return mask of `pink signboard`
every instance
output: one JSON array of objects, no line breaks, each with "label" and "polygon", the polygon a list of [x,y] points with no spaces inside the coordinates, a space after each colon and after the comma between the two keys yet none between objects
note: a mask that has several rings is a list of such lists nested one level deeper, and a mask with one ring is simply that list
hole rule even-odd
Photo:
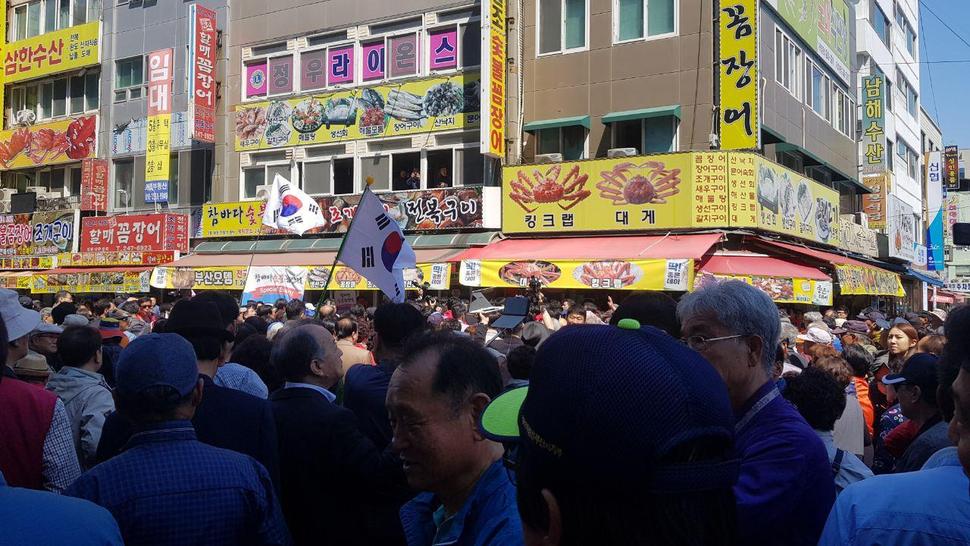
[{"label": "pink signboard", "polygon": [[354,80],[354,45],[328,48],[328,85],[332,85],[346,83],[352,83]]},{"label": "pink signboard", "polygon": [[408,34],[401,36],[397,36],[389,39],[389,76],[392,78],[417,74],[418,43],[416,34]]},{"label": "pink signboard", "polygon": [[327,50],[323,49],[305,52],[300,54],[301,72],[301,88],[304,90],[319,89],[326,87],[326,72],[325,67]]},{"label": "pink signboard", "polygon": [[246,66],[246,97],[265,96],[267,91],[267,64],[265,60],[260,62],[248,64]]},{"label": "pink signboard", "polygon": [[432,31],[429,35],[429,66],[431,70],[437,70],[457,68],[457,27],[451,27],[450,28]]},{"label": "pink signboard", "polygon": [[148,116],[171,113],[171,105],[173,70],[173,48],[162,49],[148,53]]},{"label": "pink signboard", "polygon": [[383,40],[362,45],[362,75],[364,81],[383,79],[385,72],[385,45]]},{"label": "pink signboard", "polygon": [[275,94],[288,93],[292,91],[293,87],[293,57],[289,55],[286,56],[276,57],[269,59],[269,94]]}]

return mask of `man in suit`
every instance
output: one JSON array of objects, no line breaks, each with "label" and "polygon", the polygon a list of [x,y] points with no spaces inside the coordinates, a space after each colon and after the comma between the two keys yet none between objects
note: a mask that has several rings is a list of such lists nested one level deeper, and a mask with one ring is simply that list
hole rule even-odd
[{"label": "man in suit", "polygon": [[344,374],[352,366],[356,364],[375,364],[374,356],[370,351],[357,345],[359,339],[357,322],[352,317],[345,317],[340,319],[336,323],[336,345],[341,353],[342,369]]},{"label": "man in suit", "polygon": [[271,361],[284,375],[287,383],[270,397],[279,437],[279,449],[281,464],[281,496],[284,513],[296,544],[378,545],[403,543],[403,534],[395,510],[387,513],[364,506],[375,497],[391,491],[398,484],[403,485],[404,477],[399,460],[388,451],[383,453],[359,430],[355,416],[351,411],[334,404],[335,396],[332,390],[342,376],[341,352],[336,346],[332,335],[321,325],[303,324],[283,333],[273,349]]}]

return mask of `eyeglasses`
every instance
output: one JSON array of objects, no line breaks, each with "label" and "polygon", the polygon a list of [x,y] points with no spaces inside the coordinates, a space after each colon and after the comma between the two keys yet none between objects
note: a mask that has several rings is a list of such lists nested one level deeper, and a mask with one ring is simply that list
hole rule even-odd
[{"label": "eyeglasses", "polygon": [[749,334],[739,334],[735,335],[707,338],[703,336],[695,335],[684,338],[680,341],[696,351],[704,351],[710,344],[722,341],[747,337]]},{"label": "eyeglasses", "polygon": [[143,309],[148,309],[152,307],[152,305],[150,304],[144,304],[139,307]]}]

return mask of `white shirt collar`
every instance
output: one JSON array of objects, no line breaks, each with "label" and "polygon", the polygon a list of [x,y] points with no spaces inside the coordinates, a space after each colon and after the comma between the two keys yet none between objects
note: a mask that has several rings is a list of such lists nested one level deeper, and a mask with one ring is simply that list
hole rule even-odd
[{"label": "white shirt collar", "polygon": [[337,396],[325,388],[320,386],[307,383],[297,382],[291,382],[287,381],[284,385],[283,389],[298,388],[307,388],[318,392],[324,396],[329,402],[333,403]]}]

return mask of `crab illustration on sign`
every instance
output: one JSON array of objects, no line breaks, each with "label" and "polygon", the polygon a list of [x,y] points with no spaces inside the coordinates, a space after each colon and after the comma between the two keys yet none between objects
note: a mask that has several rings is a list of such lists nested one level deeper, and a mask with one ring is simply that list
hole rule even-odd
[{"label": "crab illustration on sign", "polygon": [[591,195],[591,191],[583,189],[588,179],[588,174],[580,174],[579,165],[574,165],[560,183],[561,165],[553,165],[544,174],[535,168],[532,173],[534,180],[521,170],[517,171],[517,180],[510,181],[511,191],[508,197],[529,213],[533,212],[539,207],[531,205],[555,203],[564,210],[568,210],[576,205]]},{"label": "crab illustration on sign", "polygon": [[639,165],[628,162],[617,164],[611,171],[601,171],[602,180],[595,187],[600,190],[600,196],[612,201],[613,205],[637,205],[653,203],[660,204],[666,204],[666,199],[679,193],[680,175],[680,168],[665,169],[665,164],[657,161],[648,161]]},{"label": "crab illustration on sign", "polygon": [[544,286],[556,281],[561,276],[562,272],[560,268],[554,264],[546,261],[518,261],[508,263],[501,267],[499,273],[499,277],[506,282],[513,285],[522,286],[527,286],[531,279],[536,279]]}]

